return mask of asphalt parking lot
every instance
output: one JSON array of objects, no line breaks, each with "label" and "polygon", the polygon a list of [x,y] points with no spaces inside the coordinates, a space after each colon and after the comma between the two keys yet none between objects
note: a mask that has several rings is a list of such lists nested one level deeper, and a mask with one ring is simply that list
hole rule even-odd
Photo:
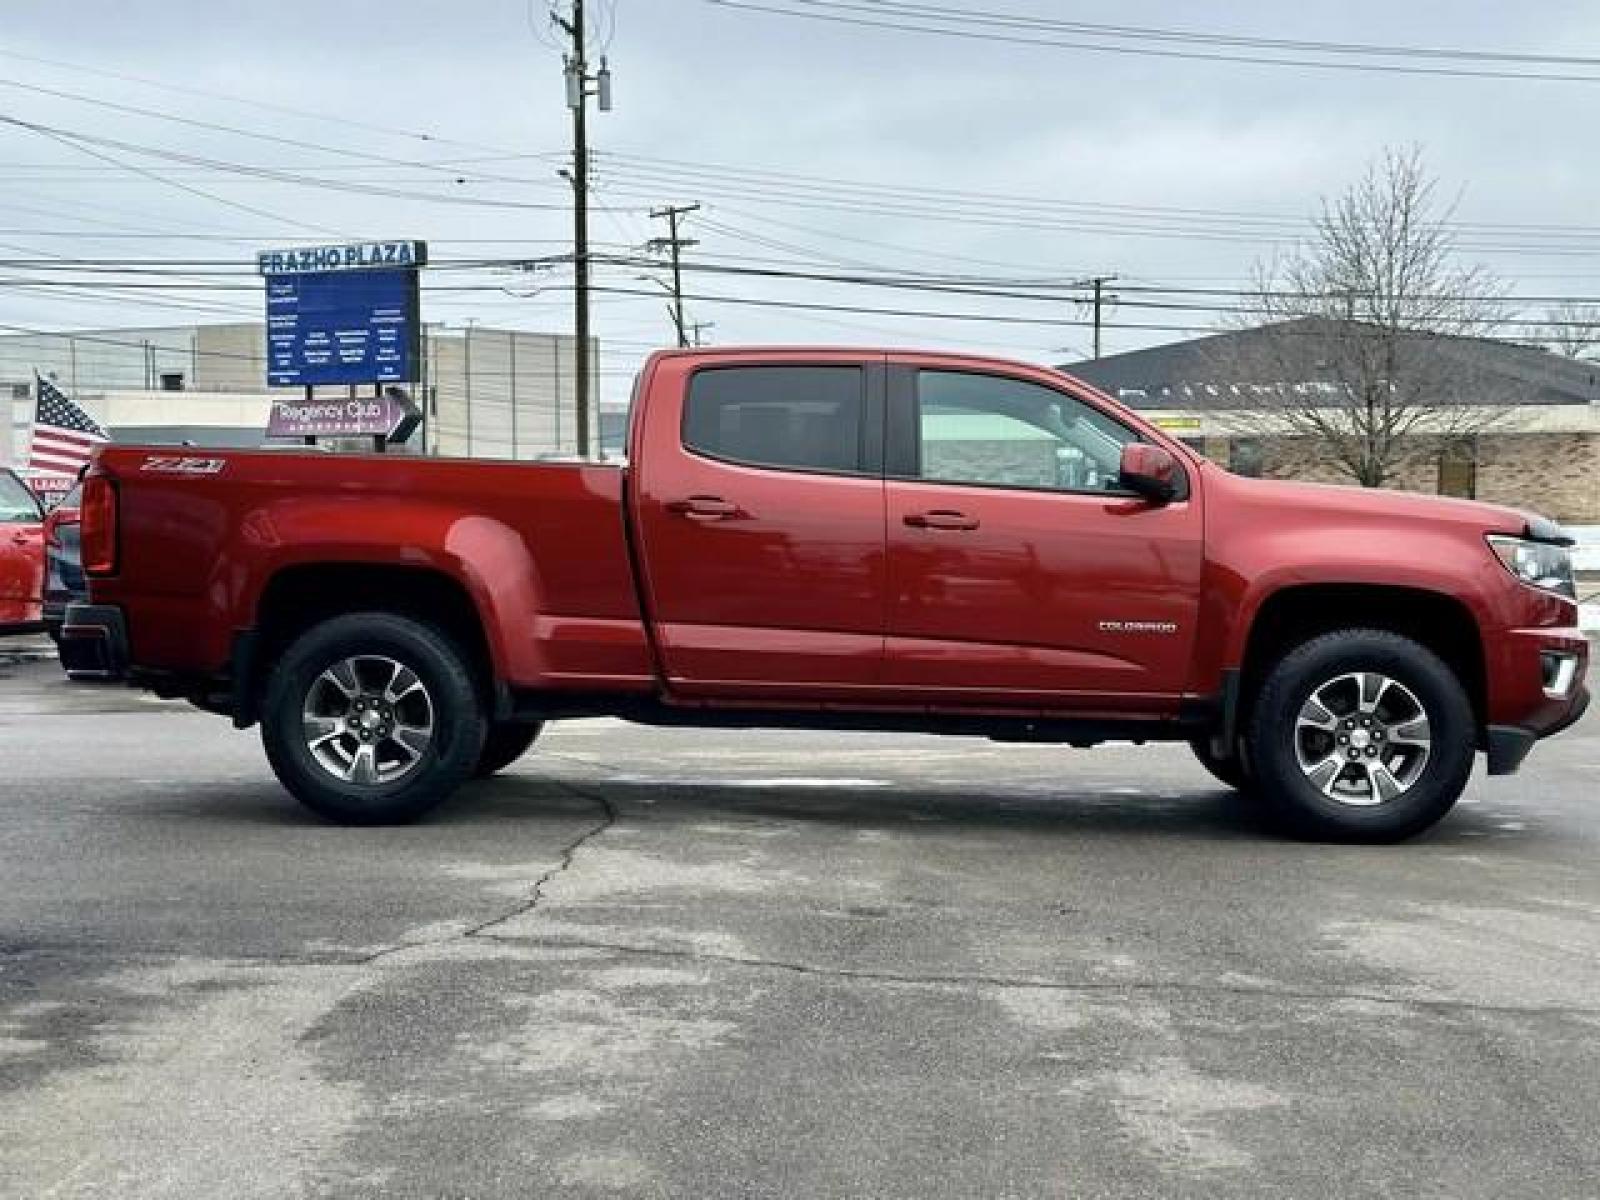
[{"label": "asphalt parking lot", "polygon": [[252,732],[132,692],[66,685],[49,662],[0,666],[0,1194],[19,1197],[984,1196],[1573,1197],[1600,1193],[1600,718],[1538,749],[1520,777],[1476,780],[1455,814],[1423,840],[1378,850],[1297,844],[1271,838],[1178,747],[1063,750],[922,737],[650,731],[605,721],[564,724],[504,778],[474,786],[429,824],[354,831],[319,824],[278,791]]}]

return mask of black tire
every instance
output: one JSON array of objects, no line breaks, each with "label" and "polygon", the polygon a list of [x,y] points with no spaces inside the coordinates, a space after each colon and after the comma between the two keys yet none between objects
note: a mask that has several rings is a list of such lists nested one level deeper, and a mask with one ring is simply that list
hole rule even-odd
[{"label": "black tire", "polygon": [[[262,740],[271,766],[283,786],[309,809],[332,821],[353,826],[411,822],[449,797],[472,773],[484,744],[487,725],[478,684],[466,655],[441,631],[420,621],[380,611],[339,616],[313,626],[288,646],[269,675],[261,711]],[[326,674],[352,658],[362,660],[365,677],[356,676],[366,712],[381,698],[383,667],[374,670],[369,663],[394,663],[415,674],[423,695],[394,703],[392,720],[398,727],[404,718],[421,724],[421,718],[400,713],[402,705],[426,704],[430,737],[415,749],[395,739],[386,742],[391,759],[392,778],[360,782],[337,777],[308,743],[306,707],[327,697],[337,707],[344,688],[334,692]],[[340,732],[325,755],[342,755],[344,746],[354,746],[353,759],[361,749],[351,733]],[[309,719],[337,724],[344,718],[317,716]],[[371,752],[376,757],[384,752],[376,743]]]},{"label": "black tire", "polygon": [[1196,738],[1189,743],[1197,760],[1214,778],[1230,788],[1240,791],[1249,791],[1253,786],[1253,781],[1242,758],[1236,754],[1221,759],[1214,754],[1210,738]]},{"label": "black tire", "polygon": [[[1250,715],[1246,744],[1258,792],[1278,824],[1291,834],[1322,840],[1374,843],[1397,842],[1418,834],[1443,818],[1456,802],[1470,777],[1477,740],[1474,713],[1461,681],[1437,655],[1412,640],[1387,631],[1352,628],[1321,635],[1291,650],[1267,673]],[[1306,756],[1314,761],[1326,752],[1342,773],[1320,788],[1301,765],[1302,750],[1321,736],[1316,728],[1296,729],[1303,708],[1318,690],[1356,673],[1382,676],[1403,686],[1396,703],[1409,712],[1413,700],[1426,719],[1427,754],[1413,768],[1408,758],[1396,758],[1400,775],[1414,770],[1413,779],[1397,794],[1382,797],[1375,777],[1362,782],[1362,765],[1353,745],[1347,750],[1334,743],[1339,736],[1367,741],[1370,734],[1357,731],[1341,735],[1342,723],[1334,721],[1327,736],[1326,749],[1312,749]],[[1368,788],[1361,801],[1341,800],[1326,788]],[[1398,725],[1391,728],[1389,747],[1396,748]],[[1351,708],[1347,719],[1360,721],[1360,708]],[[1414,718],[1394,718],[1415,731]],[[1385,717],[1375,713],[1376,729],[1384,728]],[[1344,756],[1355,759],[1345,776]]]},{"label": "black tire", "polygon": [[487,778],[506,768],[523,756],[542,731],[543,722],[515,723],[492,723],[472,775],[476,778]]}]

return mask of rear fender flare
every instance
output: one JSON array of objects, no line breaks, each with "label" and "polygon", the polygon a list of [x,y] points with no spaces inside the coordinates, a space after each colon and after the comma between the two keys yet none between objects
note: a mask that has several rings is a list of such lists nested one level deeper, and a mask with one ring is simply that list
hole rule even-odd
[{"label": "rear fender flare", "polygon": [[508,525],[488,517],[435,506],[413,506],[407,509],[403,536],[397,537],[394,516],[374,525],[360,520],[347,506],[294,505],[290,513],[280,506],[251,513],[242,524],[246,544],[257,551],[252,561],[219,560],[213,573],[213,587],[226,589],[235,580],[234,628],[247,629],[257,625],[259,603],[272,579],[283,571],[302,568],[371,566],[431,571],[453,580],[465,590],[478,616],[497,680],[539,678],[543,660],[533,637],[536,615],[543,610],[540,575],[522,537]]}]

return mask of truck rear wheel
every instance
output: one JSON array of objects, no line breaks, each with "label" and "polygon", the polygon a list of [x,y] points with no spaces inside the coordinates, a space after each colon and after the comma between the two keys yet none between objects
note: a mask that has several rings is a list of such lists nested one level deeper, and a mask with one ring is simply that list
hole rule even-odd
[{"label": "truck rear wheel", "polygon": [[491,724],[473,773],[475,778],[487,778],[509,766],[524,755],[542,731],[543,722],[512,723],[501,722]]},{"label": "truck rear wheel", "polygon": [[449,797],[471,773],[485,744],[486,721],[473,673],[460,649],[440,631],[419,621],[387,612],[346,614],[312,626],[286,649],[268,679],[262,709],[262,739],[272,768],[286,789],[313,811],[338,823],[366,825],[397,823],[415,819]]},{"label": "truck rear wheel", "polygon": [[1353,629],[1321,635],[1291,650],[1270,670],[1258,694],[1250,718],[1247,745],[1259,793],[1275,817],[1294,834],[1337,841],[1394,842],[1415,835],[1439,821],[1457,801],[1470,776],[1476,744],[1474,713],[1461,682],[1446,664],[1423,645],[1385,630]]}]

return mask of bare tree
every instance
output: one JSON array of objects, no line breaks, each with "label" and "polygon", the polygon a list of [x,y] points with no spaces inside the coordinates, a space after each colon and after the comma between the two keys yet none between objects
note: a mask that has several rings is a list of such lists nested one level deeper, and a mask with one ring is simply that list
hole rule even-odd
[{"label": "bare tree", "polygon": [[1574,359],[1596,357],[1600,350],[1600,306],[1571,302],[1567,302],[1546,311],[1546,323],[1540,341],[1553,352]]},{"label": "bare tree", "polygon": [[1211,388],[1220,419],[1236,432],[1293,437],[1365,487],[1393,481],[1404,455],[1425,439],[1464,443],[1500,418],[1512,398],[1485,368],[1479,340],[1491,330],[1497,281],[1480,268],[1457,265],[1448,221],[1453,208],[1439,205],[1419,149],[1387,150],[1341,198],[1324,204],[1309,243],[1255,269],[1249,315],[1263,326],[1247,336],[1227,339],[1210,368],[1225,385]]}]

